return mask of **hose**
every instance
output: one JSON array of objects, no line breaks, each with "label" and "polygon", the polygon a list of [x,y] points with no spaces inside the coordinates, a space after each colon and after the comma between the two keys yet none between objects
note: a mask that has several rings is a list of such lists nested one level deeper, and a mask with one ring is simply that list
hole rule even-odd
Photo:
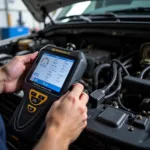
[{"label": "hose", "polygon": [[137,113],[128,108],[123,105],[119,96],[117,98],[118,105],[119,104],[122,109],[129,112],[133,114],[137,114]]},{"label": "hose", "polygon": [[147,71],[150,71],[150,66],[148,66],[148,67],[144,69],[140,75],[140,79],[143,79],[144,76]]},{"label": "hose", "polygon": [[[119,60],[114,59],[112,62],[113,72],[113,76],[111,81],[107,86],[105,89],[105,92],[108,92],[111,87],[113,86],[116,81],[117,77],[117,72],[118,74],[118,82],[120,82],[121,81],[122,83],[122,77],[121,75],[122,69],[127,73],[125,74],[129,75],[129,73],[126,68],[127,67],[127,68],[133,66],[130,64],[128,65],[127,64],[131,62],[132,60],[132,58],[131,58],[127,60],[122,64]],[[110,66],[110,64],[103,64],[99,66],[95,69],[93,81],[94,81],[94,86],[96,90],[98,88],[98,84],[99,78],[98,80],[99,74],[102,70],[102,69],[107,68],[111,67]],[[110,94],[105,97],[108,98],[116,94],[116,92],[118,92],[119,91],[121,87],[121,83],[118,83],[118,85],[115,91],[114,91]],[[117,70],[117,65],[121,66],[120,67],[118,73]],[[124,65],[127,65],[126,67]]]},{"label": "hose", "polygon": [[105,99],[107,99],[113,96],[121,89],[122,81],[122,76],[121,71],[122,73],[122,68],[119,68],[118,71],[118,84],[116,88],[113,92],[108,95],[105,96]]},{"label": "hose", "polygon": [[124,71],[127,75],[131,75],[129,73],[122,63],[118,60],[115,59],[111,61],[117,63],[117,65],[119,65]]},{"label": "hose", "polygon": [[106,91],[104,92],[108,92],[109,90],[114,84],[117,78],[117,67],[116,63],[114,63],[112,64],[113,70],[113,76],[111,81],[108,85],[104,90]]},{"label": "hose", "polygon": [[124,66],[131,62],[132,60],[132,58],[130,58],[122,63]]},{"label": "hose", "polygon": [[126,111],[130,111],[130,109],[126,108],[122,103],[120,97],[118,95],[117,101],[121,108]]},{"label": "hose", "polygon": [[[116,88],[113,92],[108,95],[105,96],[105,99],[107,99],[113,96],[121,89],[122,83],[122,76],[121,71],[122,73],[122,68],[121,67],[119,68],[117,74],[118,72],[118,84]],[[130,65],[125,66],[126,69],[132,67],[132,64],[129,64]],[[130,62],[129,60],[128,62],[126,61],[127,62],[123,64],[127,64],[129,62]]]},{"label": "hose", "polygon": [[127,69],[132,67],[132,64],[128,64],[130,65],[126,65],[125,68]]},{"label": "hose", "polygon": [[93,78],[95,89],[99,88],[98,87],[98,83],[99,79],[98,80],[99,74],[104,68],[109,68],[110,66],[110,64],[103,64],[99,66],[95,69],[94,76],[94,78]]}]

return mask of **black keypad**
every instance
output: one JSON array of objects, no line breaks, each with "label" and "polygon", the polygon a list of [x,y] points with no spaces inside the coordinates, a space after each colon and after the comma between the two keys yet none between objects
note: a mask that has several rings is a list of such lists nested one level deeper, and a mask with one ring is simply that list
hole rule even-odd
[{"label": "black keypad", "polygon": [[29,106],[29,110],[30,112],[34,111],[34,108]]},{"label": "black keypad", "polygon": [[31,101],[32,103],[36,105],[40,104],[41,100],[38,99],[33,97],[32,96]]},{"label": "black keypad", "polygon": [[39,99],[44,100],[46,98],[44,96],[40,95],[38,97]]},{"label": "black keypad", "polygon": [[32,96],[36,96],[37,94],[36,93],[32,91],[31,94]]},{"label": "black keypad", "polygon": [[30,105],[28,105],[28,110],[31,114],[32,113],[36,111],[36,108]]}]

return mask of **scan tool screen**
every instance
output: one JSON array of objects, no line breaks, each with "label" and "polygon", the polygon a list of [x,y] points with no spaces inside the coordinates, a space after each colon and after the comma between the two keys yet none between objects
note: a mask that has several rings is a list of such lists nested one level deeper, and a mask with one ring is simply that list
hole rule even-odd
[{"label": "scan tool screen", "polygon": [[67,77],[75,61],[75,60],[61,56],[57,56],[53,54],[45,53],[44,53],[36,67],[32,75],[31,76],[30,80],[35,83],[39,85],[52,90],[56,92],[60,92]]}]

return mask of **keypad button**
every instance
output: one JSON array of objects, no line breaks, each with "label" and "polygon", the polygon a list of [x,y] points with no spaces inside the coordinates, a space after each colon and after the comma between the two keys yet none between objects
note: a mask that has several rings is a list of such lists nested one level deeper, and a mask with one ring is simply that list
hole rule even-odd
[{"label": "keypad button", "polygon": [[40,100],[36,98],[32,97],[31,100],[32,104],[37,105],[41,103],[41,100]]},{"label": "keypad button", "polygon": [[36,111],[36,108],[31,105],[27,105],[29,106],[27,108],[28,112],[33,113]]},{"label": "keypad button", "polygon": [[37,94],[36,93],[32,91],[31,94],[32,96],[36,96]]},{"label": "keypad button", "polygon": [[45,96],[40,95],[37,97],[41,100],[44,100],[45,98]]}]

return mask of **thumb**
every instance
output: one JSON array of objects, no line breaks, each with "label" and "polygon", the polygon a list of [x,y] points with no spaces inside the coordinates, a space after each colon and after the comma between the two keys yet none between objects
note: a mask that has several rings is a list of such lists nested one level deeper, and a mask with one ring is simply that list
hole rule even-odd
[{"label": "thumb", "polygon": [[38,53],[38,51],[37,51],[32,54],[31,55],[31,59],[33,60],[37,57]]},{"label": "thumb", "polygon": [[28,54],[20,57],[20,59],[23,63],[24,64],[29,63],[34,60],[37,56],[38,55],[38,51],[35,52],[31,54]]}]

